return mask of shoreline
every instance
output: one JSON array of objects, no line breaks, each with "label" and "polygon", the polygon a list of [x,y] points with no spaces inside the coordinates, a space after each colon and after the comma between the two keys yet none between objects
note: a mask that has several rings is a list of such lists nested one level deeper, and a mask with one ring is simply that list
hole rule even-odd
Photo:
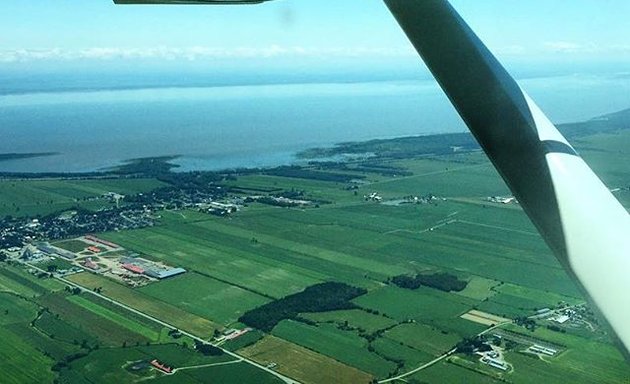
[{"label": "shoreline", "polygon": [[[412,156],[441,155],[477,151],[481,149],[469,131],[456,133],[439,133],[397,137],[386,139],[374,139],[362,141],[347,141],[321,147],[314,147],[294,151],[286,158],[291,160],[282,164],[253,166],[230,166],[219,169],[198,169],[176,170],[187,166],[173,161],[195,158],[187,155],[164,155],[122,160],[113,165],[87,172],[16,172],[0,171],[0,179],[23,178],[56,178],[108,177],[153,176],[166,173],[187,173],[194,172],[227,173],[252,172],[283,167],[297,167],[310,165],[316,163],[358,161],[365,160],[394,159]],[[566,138],[573,139],[592,134],[611,132],[624,129],[630,129],[630,108],[616,112],[594,117],[585,121],[556,125]],[[10,153],[0,154],[0,161],[16,161],[40,157],[60,155],[56,152],[37,152],[33,153]]]}]

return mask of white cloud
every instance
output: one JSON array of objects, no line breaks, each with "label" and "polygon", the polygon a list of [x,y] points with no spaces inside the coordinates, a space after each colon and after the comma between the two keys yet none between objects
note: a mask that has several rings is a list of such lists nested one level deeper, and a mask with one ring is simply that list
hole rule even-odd
[{"label": "white cloud", "polygon": [[561,41],[554,41],[552,42],[545,42],[543,45],[545,49],[553,52],[562,53],[576,53],[585,51],[585,46],[573,42]]},{"label": "white cloud", "polygon": [[96,47],[81,49],[26,49],[0,50],[0,61],[5,63],[52,60],[104,60],[127,59],[197,60],[210,59],[295,57],[397,57],[414,55],[413,49],[407,47],[389,48],[367,47],[314,47],[269,45],[265,47],[235,47],[229,48],[196,46],[179,48],[167,47],[133,48]]}]

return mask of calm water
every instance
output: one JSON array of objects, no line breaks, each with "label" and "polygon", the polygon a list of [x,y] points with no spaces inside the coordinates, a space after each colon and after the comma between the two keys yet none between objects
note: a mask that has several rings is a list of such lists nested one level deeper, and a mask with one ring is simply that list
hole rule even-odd
[{"label": "calm water", "polygon": [[[434,133],[464,131],[465,127],[433,80],[418,81],[390,81],[347,83],[325,83],[253,85],[107,90],[48,92],[0,92],[0,153],[17,152],[59,152],[55,156],[0,162],[0,171],[38,172],[47,171],[87,171],[101,169],[131,158],[164,155],[183,155],[177,162],[185,169],[219,169],[242,166],[269,166],[290,163],[296,151],[315,146],[330,145],[338,142]],[[569,75],[524,80],[519,82],[554,122],[578,121],[630,107],[630,77],[610,75]]]}]

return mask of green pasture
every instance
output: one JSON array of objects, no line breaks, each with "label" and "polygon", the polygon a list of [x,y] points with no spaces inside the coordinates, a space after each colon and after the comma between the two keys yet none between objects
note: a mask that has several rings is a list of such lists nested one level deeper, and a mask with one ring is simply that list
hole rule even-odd
[{"label": "green pasture", "polygon": [[387,357],[387,359],[403,363],[402,371],[397,372],[399,373],[409,371],[434,359],[434,356],[425,352],[410,347],[400,342],[398,342],[388,338],[378,338],[371,344],[378,355]]},{"label": "green pasture", "polygon": [[303,313],[300,316],[319,323],[325,323],[346,324],[350,327],[361,329],[368,333],[375,332],[379,330],[388,328],[398,323],[396,321],[390,318],[379,315],[375,315],[359,309],[354,309],[350,310],[344,310],[313,313]]},{"label": "green pasture", "polygon": [[0,326],[5,326],[9,324],[20,323],[27,323],[36,317],[38,306],[22,297],[16,295],[16,294],[5,292],[0,292]]},{"label": "green pasture", "polygon": [[65,241],[60,241],[53,243],[53,245],[60,248],[65,249],[71,252],[77,253],[82,251],[89,246],[91,245],[80,240],[63,240]]},{"label": "green pasture", "polygon": [[394,364],[367,350],[367,341],[353,332],[340,330],[329,324],[322,324],[316,327],[289,320],[281,321],[273,330],[271,334],[333,358],[343,363],[350,365],[379,377],[385,377],[396,368]]},{"label": "green pasture", "polygon": [[62,290],[66,286],[55,279],[46,277],[39,278],[29,273],[22,267],[10,265],[4,265],[0,270],[0,283],[6,284],[17,293],[26,296],[38,296],[46,293],[50,291],[55,291]]},{"label": "green pasture", "polygon": [[470,278],[465,289],[459,292],[455,292],[456,294],[477,300],[483,300],[492,296],[496,293],[492,288],[500,284],[498,281],[493,280],[484,278],[478,276],[474,276]]},{"label": "green pasture", "polygon": [[[157,359],[175,368],[189,366],[227,362],[235,359],[227,355],[217,356],[205,356],[189,348],[174,344],[157,345],[93,350],[85,357],[73,361],[70,365],[71,371],[75,371],[77,375],[88,382],[109,383],[115,384],[120,383],[134,382],[143,378],[156,377],[159,381],[164,375],[152,369],[147,369],[137,373],[133,373],[124,367],[131,362],[146,361]],[[74,375],[67,370],[62,370],[61,379],[72,383],[68,378]],[[187,382],[194,383],[199,383],[195,380]],[[176,373],[173,378],[181,374]],[[210,369],[208,373],[213,373]]]},{"label": "green pasture", "polygon": [[14,217],[44,215],[68,209],[74,206],[81,206],[88,209],[97,209],[110,204],[103,200],[95,201],[86,201],[87,198],[98,197],[107,192],[115,192],[121,194],[133,194],[154,189],[165,184],[153,179],[111,179],[77,180],[49,179],[45,180],[0,180],[0,218],[9,215]]},{"label": "green pasture", "polygon": [[403,344],[412,348],[423,352],[434,357],[439,356],[451,350],[458,342],[462,340],[462,336],[455,333],[433,328],[427,325],[416,323],[411,323],[407,324],[402,324],[388,331],[384,334],[384,338]]},{"label": "green pasture", "polygon": [[305,192],[305,198],[314,200],[338,202],[357,200],[352,191],[346,190],[347,183],[321,181],[317,180],[296,178],[289,178],[267,175],[249,175],[245,176],[238,176],[237,180],[225,182],[227,185],[245,189],[254,188],[247,192],[252,195],[274,195],[284,191],[293,189]]},{"label": "green pasture", "polygon": [[180,329],[185,330],[201,337],[210,337],[215,329],[220,327],[209,320],[185,311],[174,305],[164,301],[159,300],[144,293],[139,290],[130,288],[105,277],[89,273],[79,273],[69,277],[69,279],[89,289],[101,288],[101,293],[106,296],[154,317],[156,317],[169,324]]},{"label": "green pasture", "polygon": [[471,299],[425,287],[421,287],[415,290],[404,289],[393,286],[387,286],[372,291],[353,300],[359,306],[380,312],[401,321],[408,320],[415,320],[440,328],[445,320],[454,319],[471,309],[475,302]]},{"label": "green pasture", "polygon": [[36,346],[30,345],[22,336],[15,333],[3,326],[0,329],[0,338],[2,342],[0,346],[0,367],[2,367],[2,382],[9,384],[38,383],[49,383],[53,381],[54,375],[50,368],[55,363],[52,359],[46,356],[39,351]]},{"label": "green pasture", "polygon": [[58,342],[75,344],[85,342],[89,345],[94,345],[97,341],[96,337],[88,332],[75,327],[72,323],[65,321],[56,315],[46,311],[41,314],[34,323],[34,327],[43,333],[44,333]]},{"label": "green pasture", "polygon": [[533,343],[557,345],[561,350],[556,356],[540,358],[534,355],[523,352],[523,347],[518,347],[506,354],[506,360],[514,365],[514,370],[505,377],[512,382],[525,384],[545,382],[556,383],[564,382],[589,383],[623,383],[630,375],[630,368],[621,354],[613,345],[592,339],[565,333],[555,332],[545,328],[541,327],[532,332],[515,325],[507,325],[506,329],[521,335]]},{"label": "green pasture", "polygon": [[478,384],[499,384],[500,381],[478,372],[461,367],[452,363],[442,361],[442,362],[435,364],[412,375],[408,379],[408,383],[413,384],[438,383],[455,383]]},{"label": "green pasture", "polygon": [[187,311],[209,319],[217,323],[226,325],[235,321],[243,314],[249,310],[267,303],[269,299],[233,285],[230,285],[194,272],[188,273],[142,287],[140,291],[161,300],[166,301]]},{"label": "green pasture", "polygon": [[153,339],[143,335],[147,332],[143,328],[135,327],[121,316],[112,315],[112,319],[105,316],[112,314],[108,310],[93,306],[94,304],[79,296],[74,295],[70,296],[66,296],[62,294],[49,294],[44,296],[40,300],[40,305],[45,307],[65,321],[82,331],[90,334],[97,338],[101,344],[108,346],[119,346],[124,344],[144,343]]},{"label": "green pasture", "polygon": [[160,332],[149,328],[142,324],[133,320],[129,317],[106,308],[92,301],[87,297],[76,295],[68,296],[68,300],[105,319],[107,319],[128,330],[143,336],[152,341],[157,341],[160,336]]}]

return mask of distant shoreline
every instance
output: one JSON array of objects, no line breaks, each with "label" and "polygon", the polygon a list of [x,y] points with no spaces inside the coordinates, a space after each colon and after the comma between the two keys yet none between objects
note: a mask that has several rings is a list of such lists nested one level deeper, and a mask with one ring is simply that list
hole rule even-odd
[{"label": "distant shoreline", "polygon": [[35,152],[33,153],[0,153],[0,161],[16,160],[30,158],[42,157],[58,155],[61,153],[55,152]]},{"label": "distant shoreline", "polygon": [[[404,158],[416,156],[443,155],[458,152],[477,151],[481,149],[469,131],[458,133],[443,133],[351,142],[344,142],[325,147],[315,147],[295,152],[293,162],[285,165],[262,167],[251,166],[239,167],[228,167],[216,170],[195,170],[186,172],[232,173],[257,171],[285,167],[299,167],[298,163],[327,162],[343,162],[351,160],[367,160]],[[47,178],[116,177],[152,177],[159,174],[169,173],[182,166],[171,161],[186,157],[182,155],[163,155],[150,157],[127,159],[117,165],[90,172],[0,172],[0,178]],[[611,132],[630,128],[630,108],[617,112],[595,117],[586,121],[556,125],[561,133],[570,140],[591,134]],[[0,161],[15,160],[55,155],[60,154],[55,152],[43,152],[39,153],[12,153],[0,154]]]}]

